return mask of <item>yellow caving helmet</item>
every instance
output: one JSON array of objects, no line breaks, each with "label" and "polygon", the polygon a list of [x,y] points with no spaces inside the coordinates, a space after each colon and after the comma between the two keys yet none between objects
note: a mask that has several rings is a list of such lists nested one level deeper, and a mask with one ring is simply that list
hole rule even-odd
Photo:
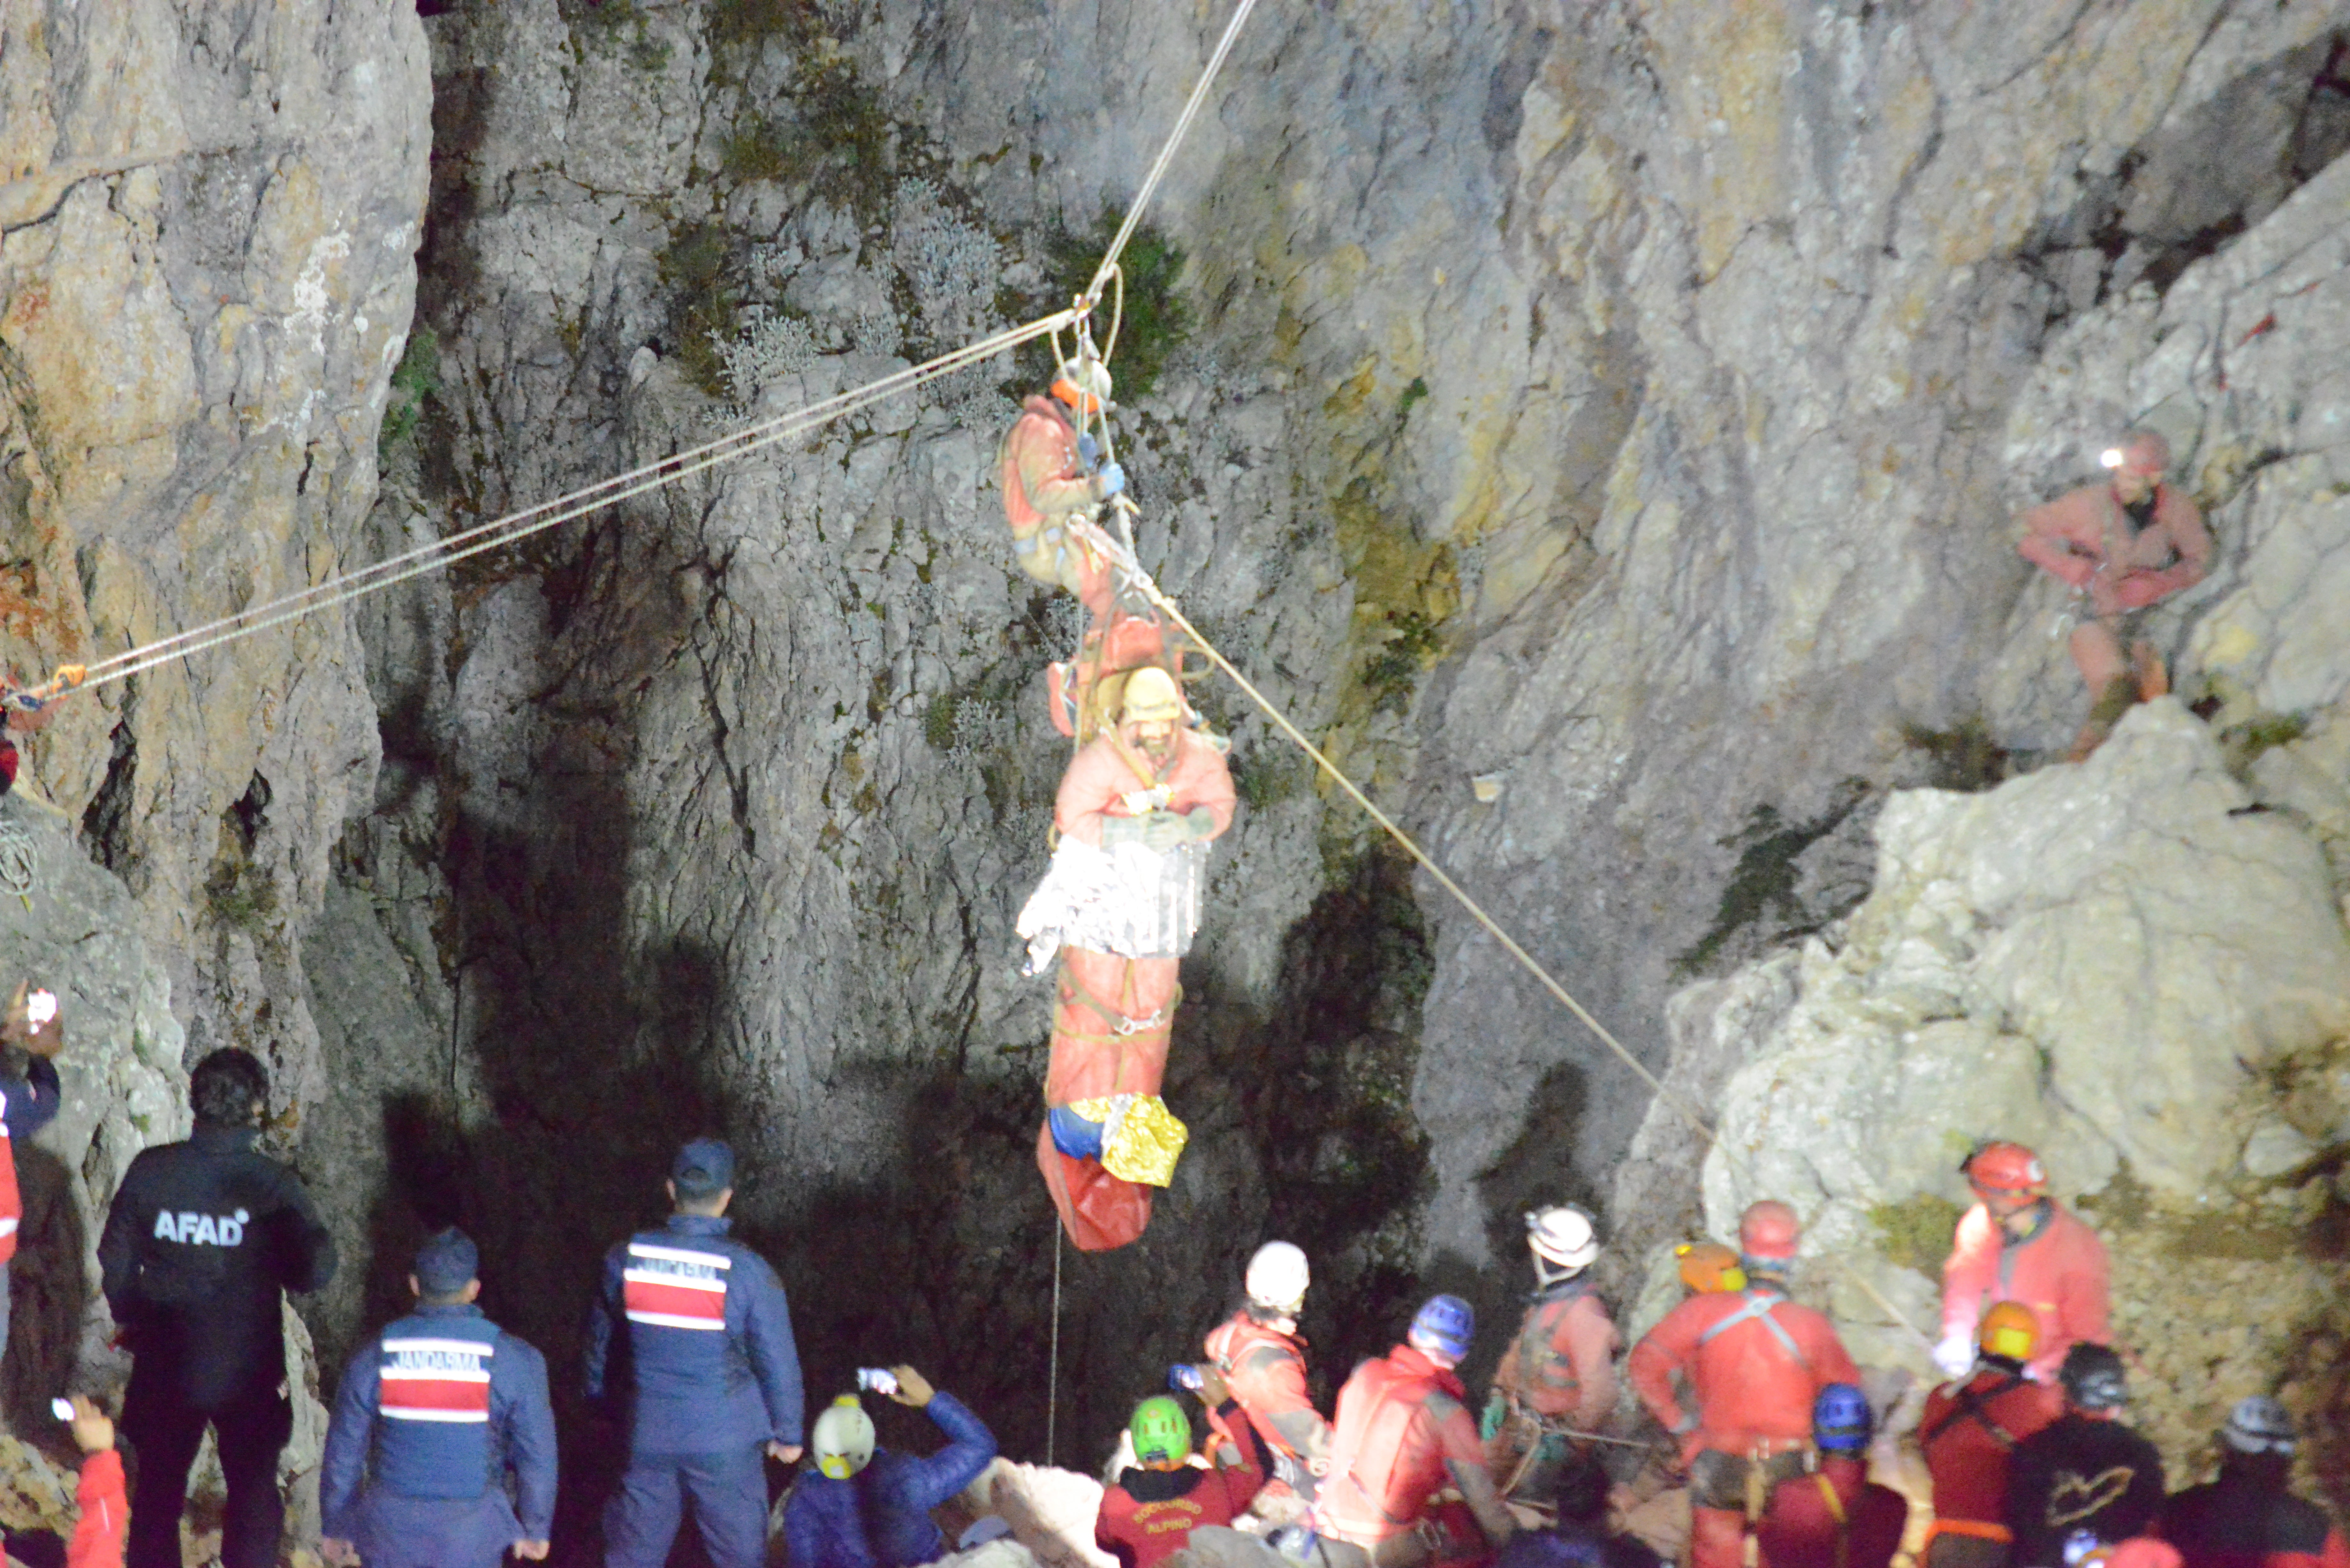
[{"label": "yellow caving helmet", "polygon": [[848,1480],[869,1464],[877,1443],[874,1425],[856,1395],[841,1395],[816,1418],[811,1437],[811,1447],[821,1473],[832,1480]]},{"label": "yellow caving helmet", "polygon": [[1142,666],[1128,674],[1121,691],[1120,722],[1126,723],[1181,721],[1183,705],[1173,678],[1157,666]]},{"label": "yellow caving helmet", "polygon": [[1978,1346],[1982,1353],[2019,1363],[2030,1362],[2038,1348],[2040,1331],[2036,1314],[2032,1308],[2019,1302],[2006,1301],[1992,1303],[1984,1313],[1978,1325]]}]

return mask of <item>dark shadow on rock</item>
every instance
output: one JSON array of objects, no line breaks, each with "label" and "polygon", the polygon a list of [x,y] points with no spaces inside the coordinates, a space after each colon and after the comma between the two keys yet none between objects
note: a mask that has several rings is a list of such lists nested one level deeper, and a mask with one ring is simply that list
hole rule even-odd
[{"label": "dark shadow on rock", "polygon": [[50,1399],[70,1392],[84,1310],[97,1286],[84,1272],[88,1236],[72,1190],[73,1174],[57,1157],[28,1139],[15,1143],[15,1159],[22,1206],[17,1251],[8,1271],[12,1312],[5,1361],[0,1363],[0,1397],[11,1432],[26,1435],[52,1457],[70,1464],[78,1456],[48,1407]]}]

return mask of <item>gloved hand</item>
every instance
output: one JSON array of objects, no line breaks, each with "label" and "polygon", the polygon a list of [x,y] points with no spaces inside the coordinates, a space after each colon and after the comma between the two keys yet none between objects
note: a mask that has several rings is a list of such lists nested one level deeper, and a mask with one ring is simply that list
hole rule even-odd
[{"label": "gloved hand", "polygon": [[1092,496],[1096,502],[1106,501],[1121,493],[1126,487],[1126,479],[1121,463],[1112,462],[1102,469],[1090,482]]},{"label": "gloved hand", "polygon": [[1154,851],[1163,853],[1191,840],[1191,825],[1188,817],[1163,811],[1155,811],[1141,819],[1141,843]]},{"label": "gloved hand", "polygon": [[1480,1439],[1490,1442],[1500,1429],[1507,1416],[1507,1396],[1497,1389],[1492,1392],[1482,1416],[1479,1429]]},{"label": "gloved hand", "polygon": [[1086,468],[1089,470],[1100,460],[1100,447],[1097,440],[1090,431],[1080,433],[1077,438],[1076,446],[1079,458]]},{"label": "gloved hand", "polygon": [[1964,1376],[1972,1366],[1976,1358],[1976,1348],[1971,1336],[1964,1332],[1953,1332],[1946,1336],[1933,1350],[1932,1356],[1936,1366],[1947,1377],[1955,1378]]}]

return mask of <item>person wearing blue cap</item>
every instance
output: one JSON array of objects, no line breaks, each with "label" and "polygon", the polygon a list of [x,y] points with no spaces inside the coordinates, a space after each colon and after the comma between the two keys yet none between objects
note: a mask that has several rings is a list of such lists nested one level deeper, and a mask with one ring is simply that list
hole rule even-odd
[{"label": "person wearing blue cap", "polygon": [[[1418,1560],[1440,1564],[1485,1557],[1509,1541],[1516,1526],[1491,1476],[1482,1442],[1455,1368],[1468,1353],[1475,1330],[1474,1311],[1459,1297],[1438,1294],[1418,1309],[1403,1345],[1357,1367],[1337,1397],[1329,1474],[1318,1489],[1312,1518],[1326,1568],[1372,1568],[1425,1552]],[[1439,1504],[1438,1493],[1456,1490],[1462,1504]]]},{"label": "person wearing blue cap", "polygon": [[586,1392],[626,1414],[629,1462],[605,1514],[606,1568],[662,1568],[691,1497],[698,1530],[713,1568],[760,1568],[764,1562],[768,1505],[763,1452],[790,1464],[801,1456],[803,1438],[802,1381],[785,1291],[772,1268],[750,1248],[730,1238],[724,1212],[733,1195],[734,1158],[729,1145],[698,1138],[678,1151],[667,1188],[675,1210],[664,1228],[638,1233],[609,1252],[590,1323],[585,1362]]},{"label": "person wearing blue cap", "polygon": [[[328,1435],[321,1471],[322,1552],[329,1563],[377,1568],[495,1568],[510,1547],[518,1560],[544,1560],[548,1554],[557,1475],[556,1438],[545,1360],[536,1347],[497,1327],[473,1304],[480,1293],[476,1244],[453,1227],[429,1238],[416,1255],[409,1283],[419,1303],[412,1313],[389,1325],[354,1358],[344,1376]],[[510,1467],[517,1485],[511,1500],[504,1482]]]}]

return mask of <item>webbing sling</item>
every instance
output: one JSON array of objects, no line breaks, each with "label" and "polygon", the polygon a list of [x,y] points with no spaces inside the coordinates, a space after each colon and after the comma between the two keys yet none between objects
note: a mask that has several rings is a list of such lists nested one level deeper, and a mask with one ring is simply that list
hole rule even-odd
[{"label": "webbing sling", "polygon": [[2024,1380],[2020,1375],[2010,1375],[1991,1390],[1980,1392],[1963,1386],[1954,1397],[1954,1406],[1929,1428],[1919,1432],[1918,1440],[1921,1449],[1936,1440],[1962,1416],[1980,1423],[2002,1449],[2012,1450],[2019,1440],[1994,1419],[1985,1407],[1988,1402],[2023,1384]]},{"label": "webbing sling", "polygon": [[1791,1334],[1770,1313],[1774,1303],[1786,1299],[1783,1295],[1751,1288],[1743,1293],[1747,1303],[1737,1312],[1715,1323],[1700,1335],[1698,1343],[1700,1347],[1736,1325],[1751,1321],[1759,1323],[1767,1329],[1792,1358],[1806,1371],[1811,1370],[1811,1364]]}]

